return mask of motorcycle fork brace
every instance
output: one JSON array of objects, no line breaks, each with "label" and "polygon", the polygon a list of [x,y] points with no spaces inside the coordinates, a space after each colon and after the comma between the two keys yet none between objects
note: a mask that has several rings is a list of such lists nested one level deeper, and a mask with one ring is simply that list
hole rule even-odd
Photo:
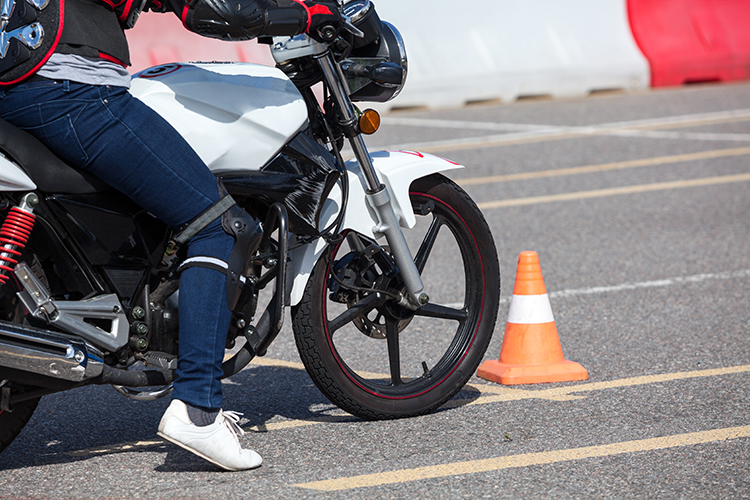
[{"label": "motorcycle fork brace", "polygon": [[316,58],[324,74],[326,82],[339,108],[341,115],[340,125],[345,130],[364,177],[367,201],[377,214],[378,223],[373,230],[376,235],[381,234],[385,236],[406,288],[407,296],[401,305],[414,310],[429,303],[429,297],[425,291],[423,283],[395,214],[387,188],[380,181],[359,130],[356,112],[348,96],[348,89],[344,89],[342,84],[346,79],[331,53],[327,51]]}]

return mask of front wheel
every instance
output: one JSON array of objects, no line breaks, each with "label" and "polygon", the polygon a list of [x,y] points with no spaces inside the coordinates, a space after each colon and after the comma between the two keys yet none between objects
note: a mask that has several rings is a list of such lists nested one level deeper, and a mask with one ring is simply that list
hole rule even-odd
[{"label": "front wheel", "polygon": [[321,258],[313,270],[301,303],[292,310],[295,339],[304,365],[317,386],[329,400],[347,412],[365,419],[386,419],[416,416],[435,410],[459,391],[474,373],[488,346],[495,326],[500,294],[499,267],[495,245],[490,230],[479,209],[462,189],[440,174],[415,180],[410,189],[410,197],[418,222],[415,228],[404,232],[416,262],[431,302],[414,312],[401,306],[396,301],[404,286],[388,249],[357,233],[348,232],[343,242],[331,250],[327,258]]}]

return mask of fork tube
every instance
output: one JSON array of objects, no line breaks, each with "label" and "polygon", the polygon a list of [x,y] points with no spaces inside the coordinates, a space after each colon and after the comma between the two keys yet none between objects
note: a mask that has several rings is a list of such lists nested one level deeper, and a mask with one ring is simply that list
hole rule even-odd
[{"label": "fork tube", "polygon": [[[385,236],[400,272],[408,294],[408,307],[415,309],[427,303],[429,298],[425,291],[420,275],[399,225],[391,203],[391,199],[387,189],[380,181],[360,133],[348,138],[364,176],[367,200],[378,215],[378,224],[373,231]],[[347,91],[343,86],[345,80],[330,51],[317,57],[327,83],[342,115],[341,124],[345,127],[355,126],[357,117]]]},{"label": "fork tube", "polygon": [[[338,65],[329,51],[317,57],[327,83],[337,104],[342,115],[341,125],[345,126],[355,126],[357,118],[352,104],[348,97],[348,90],[344,90],[341,73],[338,69]],[[366,180],[366,185],[365,187],[367,191],[375,191],[382,187],[382,185],[373,166],[364,142],[361,136],[359,134],[349,138],[350,142]]]}]

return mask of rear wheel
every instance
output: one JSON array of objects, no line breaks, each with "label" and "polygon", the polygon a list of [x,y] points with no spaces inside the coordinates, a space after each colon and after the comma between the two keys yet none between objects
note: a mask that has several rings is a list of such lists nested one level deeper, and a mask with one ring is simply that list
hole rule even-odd
[{"label": "rear wheel", "polygon": [[353,232],[347,233],[345,240],[317,263],[310,278],[302,302],[292,310],[295,337],[302,360],[315,384],[333,403],[348,412],[366,419],[385,419],[415,416],[434,410],[457,393],[474,373],[485,352],[494,329],[500,293],[499,267],[494,241],[481,212],[462,189],[440,174],[414,181],[409,192],[418,221],[417,227],[404,231],[431,302],[416,311],[398,305],[396,298],[404,286],[387,247],[381,247],[375,241]]},{"label": "rear wheel", "polygon": [[[17,436],[29,421],[41,398],[37,397],[13,404],[12,411],[0,410],[0,452],[4,450]],[[25,315],[25,309],[16,295],[12,285],[10,281],[0,286],[0,319],[16,323],[23,323]],[[0,391],[10,391],[11,396],[17,395],[19,391],[13,388],[13,384],[6,381],[0,380]],[[37,275],[42,274],[41,267],[35,262],[32,268]]]},{"label": "rear wheel", "polygon": [[15,404],[12,412],[4,411],[0,410],[0,452],[4,450],[17,436],[30,419],[41,398],[35,398],[30,400],[21,402]]}]

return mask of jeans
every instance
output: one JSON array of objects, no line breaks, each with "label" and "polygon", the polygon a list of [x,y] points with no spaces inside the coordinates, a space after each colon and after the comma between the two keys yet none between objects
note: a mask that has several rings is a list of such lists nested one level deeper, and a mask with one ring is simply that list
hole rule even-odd
[{"label": "jeans", "polygon": [[[121,87],[95,86],[65,81],[35,80],[9,88],[0,89],[0,114],[5,120],[34,135],[59,156],[71,164],[86,170],[125,194],[151,213],[175,229],[193,219],[220,198],[216,178],[184,139],[160,116]],[[227,307],[226,276],[216,271],[203,268],[190,268],[181,275],[179,303],[180,319],[178,366],[173,396],[193,406],[209,409],[221,408],[221,366],[231,313]],[[220,220],[216,220],[188,242],[188,256],[206,255],[227,261],[235,240],[221,228]]]}]

